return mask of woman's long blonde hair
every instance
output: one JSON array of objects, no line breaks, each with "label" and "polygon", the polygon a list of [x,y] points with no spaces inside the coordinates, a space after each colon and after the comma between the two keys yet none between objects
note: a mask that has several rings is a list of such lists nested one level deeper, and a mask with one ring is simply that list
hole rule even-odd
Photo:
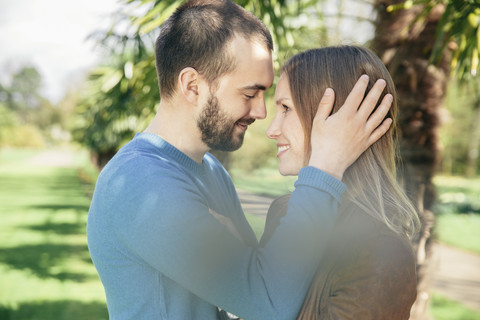
[{"label": "woman's long blonde hair", "polygon": [[367,93],[378,79],[384,79],[387,85],[379,101],[388,93],[392,94],[394,99],[388,115],[393,121],[391,128],[386,134],[364,152],[344,173],[343,180],[347,187],[344,197],[359,207],[374,218],[382,222],[390,229],[400,235],[411,237],[419,230],[419,219],[416,210],[400,185],[396,182],[396,145],[397,131],[395,123],[398,105],[395,87],[388,71],[379,58],[368,49],[357,46],[338,46],[309,50],[294,56],[284,65],[283,72],[288,78],[293,101],[304,130],[307,162],[311,153],[310,140],[313,120],[323,93],[327,87],[333,88],[335,92],[334,112],[338,111],[343,104],[359,77],[364,73],[370,77]]}]

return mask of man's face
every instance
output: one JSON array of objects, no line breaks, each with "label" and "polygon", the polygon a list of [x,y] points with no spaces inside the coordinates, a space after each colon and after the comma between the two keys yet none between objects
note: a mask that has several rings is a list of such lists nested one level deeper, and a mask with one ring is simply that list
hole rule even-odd
[{"label": "man's face", "polygon": [[[242,145],[246,128],[247,126],[255,121],[254,118],[237,120],[230,117],[223,107],[220,106],[217,96],[212,93],[211,94],[197,122],[197,124],[202,134],[202,141],[211,149],[223,151],[235,151]],[[235,130],[237,125],[243,126],[245,130]]]},{"label": "man's face", "polygon": [[225,151],[236,151],[242,144],[247,127],[257,119],[264,119],[266,115],[264,96],[265,91],[273,84],[273,69],[271,52],[261,44],[255,41],[250,41],[238,36],[231,41],[230,49],[236,60],[236,68],[231,72],[222,76],[214,87],[209,87],[209,94],[196,121],[202,135],[202,141],[210,148]]}]

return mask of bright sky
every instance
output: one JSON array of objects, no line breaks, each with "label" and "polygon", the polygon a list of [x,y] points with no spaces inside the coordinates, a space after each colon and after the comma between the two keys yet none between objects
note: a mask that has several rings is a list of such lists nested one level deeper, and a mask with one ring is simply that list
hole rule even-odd
[{"label": "bright sky", "polygon": [[62,98],[69,86],[74,86],[84,73],[99,61],[100,53],[94,51],[94,44],[92,40],[86,41],[87,36],[94,31],[108,28],[112,20],[109,16],[118,9],[118,0],[0,0],[0,81],[5,81],[6,77],[5,73],[11,72],[20,65],[28,63],[34,65],[41,74],[44,81],[44,95],[54,103]]},{"label": "bright sky", "polygon": [[[64,95],[68,89],[74,87],[82,78],[85,73],[99,61],[100,52],[95,52],[93,40],[86,41],[87,36],[94,31],[110,27],[112,21],[111,16],[120,6],[119,0],[0,0],[0,82],[4,82],[15,69],[24,64],[33,64],[41,74],[44,82],[43,94],[54,103],[59,101]],[[354,37],[360,40],[361,36],[368,38],[370,32],[359,31],[359,25],[352,29],[352,22],[347,21],[340,27],[348,29],[340,31],[344,37],[351,38],[352,30],[356,30]],[[367,9],[358,7],[355,1],[348,1],[346,8],[338,8],[337,0],[330,0],[333,12],[339,10],[358,13]],[[327,5],[326,10],[330,11]]]}]

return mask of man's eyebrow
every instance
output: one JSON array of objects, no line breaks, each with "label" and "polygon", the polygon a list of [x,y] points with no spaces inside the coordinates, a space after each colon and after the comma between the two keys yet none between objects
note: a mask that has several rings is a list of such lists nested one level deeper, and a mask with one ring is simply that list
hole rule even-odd
[{"label": "man's eyebrow", "polygon": [[253,85],[242,87],[242,90],[260,90],[265,91],[267,89],[266,86],[258,84],[255,84]]}]

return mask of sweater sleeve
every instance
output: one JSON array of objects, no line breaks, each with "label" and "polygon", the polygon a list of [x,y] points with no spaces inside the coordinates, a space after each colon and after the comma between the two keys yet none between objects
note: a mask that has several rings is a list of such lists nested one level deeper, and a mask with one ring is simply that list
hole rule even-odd
[{"label": "sweater sleeve", "polygon": [[118,179],[110,184],[109,189],[113,199],[122,199],[121,203],[109,200],[110,211],[116,212],[111,222],[119,241],[140,260],[143,261],[201,298],[245,319],[293,319],[297,315],[318,264],[326,238],[334,222],[339,199],[345,187],[341,182],[317,169],[307,167],[301,170],[289,203],[287,213],[270,239],[262,248],[249,247],[236,237],[210,213],[208,205],[197,191],[184,179],[169,171],[160,172],[161,179],[141,177]]}]

